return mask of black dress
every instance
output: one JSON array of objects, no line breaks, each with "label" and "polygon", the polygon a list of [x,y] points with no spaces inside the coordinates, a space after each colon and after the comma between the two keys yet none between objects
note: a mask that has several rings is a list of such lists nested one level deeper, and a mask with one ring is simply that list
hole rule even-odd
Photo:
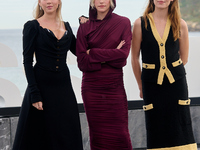
[{"label": "black dress", "polygon": [[[79,115],[76,99],[72,88],[69,71],[66,62],[67,53],[69,49],[75,54],[76,40],[73,34],[69,23],[65,23],[66,32],[60,40],[56,38],[53,32],[40,26],[37,20],[29,21],[24,25],[23,36],[23,46],[24,66],[28,83],[28,87],[25,93],[22,105],[17,129],[14,143],[13,150],[82,150],[82,140],[80,124]],[[44,110],[40,111],[33,107],[31,104],[42,100]],[[36,65],[32,65],[34,52],[36,57]]]},{"label": "black dress", "polygon": [[145,117],[146,121],[147,137],[147,150],[197,150],[197,146],[194,139],[191,120],[189,107],[190,101],[188,98],[188,90],[184,66],[180,58],[179,51],[179,40],[174,41],[173,34],[171,26],[171,22],[168,17],[163,37],[161,38],[158,33],[152,16],[150,13],[147,20],[148,25],[146,30],[143,18],[142,19],[142,38],[141,49],[143,65],[142,74],[142,86],[144,102]]}]

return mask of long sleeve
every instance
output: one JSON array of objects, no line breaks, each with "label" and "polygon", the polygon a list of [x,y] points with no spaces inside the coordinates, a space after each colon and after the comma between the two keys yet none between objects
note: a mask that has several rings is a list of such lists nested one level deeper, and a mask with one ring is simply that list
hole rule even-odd
[{"label": "long sleeve", "polygon": [[73,33],[72,34],[72,39],[70,47],[70,51],[75,55],[76,55],[76,39]]},{"label": "long sleeve", "polygon": [[80,25],[79,29],[78,29],[76,45],[76,50],[78,66],[80,70],[84,72],[87,71],[94,71],[101,70],[101,62],[96,62],[94,63],[90,62],[90,56],[85,52],[88,50],[88,46],[86,36],[84,36],[83,27],[82,29],[83,25]]},{"label": "long sleeve", "polygon": [[71,45],[70,46],[70,50],[75,56],[76,54],[76,39],[71,28],[70,24],[67,22],[67,26],[69,27],[69,31],[67,32],[71,32],[72,38]]},{"label": "long sleeve", "polygon": [[36,25],[34,21],[29,21],[24,25],[23,34],[23,62],[25,70],[25,72],[28,84],[28,88],[29,88],[31,92],[30,91],[31,97],[31,102],[33,103],[37,102],[42,101],[42,100],[39,89],[38,89],[34,73],[33,66],[33,57],[35,49],[34,48],[35,40],[38,32],[37,31]]},{"label": "long sleeve", "polygon": [[110,49],[92,48],[90,51],[90,55],[89,60],[91,63],[104,62],[105,62],[110,65],[117,68],[120,68],[126,65],[126,60],[128,56],[130,51],[131,39],[132,36],[131,31],[131,25],[129,20],[127,18],[127,21],[125,25],[124,24],[124,29],[122,33],[121,40],[125,40],[126,43],[123,45],[121,49]]}]

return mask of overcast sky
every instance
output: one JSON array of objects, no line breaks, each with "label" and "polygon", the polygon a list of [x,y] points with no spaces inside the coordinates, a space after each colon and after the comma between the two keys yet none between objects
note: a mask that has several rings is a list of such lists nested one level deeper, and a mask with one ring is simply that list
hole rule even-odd
[{"label": "overcast sky", "polygon": [[[0,25],[0,29],[21,29],[23,28],[23,24],[28,20],[34,19],[32,14],[33,10],[37,3],[37,0],[0,0],[0,20],[1,18]],[[63,5],[62,10],[62,16],[64,21],[68,21],[71,25],[73,27],[77,27],[79,26],[78,21],[78,17],[83,14],[87,16],[88,16],[89,2],[89,0],[62,0]],[[120,15],[128,17],[131,21],[132,22],[140,16],[141,16],[143,12],[146,5],[147,0],[117,0],[117,6],[114,12]]]}]

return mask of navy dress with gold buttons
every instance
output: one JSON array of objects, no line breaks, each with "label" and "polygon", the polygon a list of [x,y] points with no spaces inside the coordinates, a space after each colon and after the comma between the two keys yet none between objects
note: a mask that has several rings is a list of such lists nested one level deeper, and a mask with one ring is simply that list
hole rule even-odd
[{"label": "navy dress with gold buttons", "polygon": [[[23,46],[24,66],[28,84],[21,109],[19,120],[14,143],[13,150],[82,150],[82,141],[79,117],[76,98],[71,84],[70,75],[66,62],[66,58],[68,50],[75,54],[76,40],[73,34],[69,23],[65,23],[66,32],[61,39],[57,39],[53,33],[53,32],[40,26],[37,20],[33,20],[28,22],[24,25],[23,36]],[[40,111],[33,107],[32,103],[43,101],[43,111]],[[36,58],[36,64],[32,66],[34,53]]]},{"label": "navy dress with gold buttons", "polygon": [[144,104],[143,108],[145,112],[145,116],[147,133],[147,149],[152,150],[196,150],[197,146],[194,139],[193,134],[191,122],[189,106],[190,102],[188,98],[188,89],[185,74],[185,70],[179,55],[179,40],[174,41],[171,25],[170,19],[168,18],[165,29],[162,39],[157,31],[152,15],[153,14],[149,14],[147,20],[147,30],[146,30],[143,18],[141,18],[142,38],[141,48],[142,58],[143,63],[142,66],[142,84],[143,92]]}]

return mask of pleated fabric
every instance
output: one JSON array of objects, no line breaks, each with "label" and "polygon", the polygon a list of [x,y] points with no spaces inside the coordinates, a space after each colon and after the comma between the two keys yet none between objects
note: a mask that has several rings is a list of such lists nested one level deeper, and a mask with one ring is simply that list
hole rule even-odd
[{"label": "pleated fabric", "polygon": [[114,69],[106,65],[102,65],[101,75],[97,75],[101,72],[88,72],[84,74],[84,79],[82,83],[82,94],[86,113],[89,125],[90,134],[91,150],[132,150],[129,132],[128,129],[128,113],[126,93],[125,92],[123,82],[123,76],[122,69]]},{"label": "pleated fabric", "polygon": [[[77,37],[76,51],[79,70],[80,69],[83,73],[82,84],[82,95],[89,126],[91,150],[132,150],[132,149],[128,127],[128,115],[127,100],[123,82],[123,73],[122,69],[126,64],[126,60],[129,54],[132,34],[131,33],[131,24],[129,19],[113,13],[111,8],[103,20],[97,20],[97,10],[90,7],[89,15],[90,20],[86,24],[81,24],[78,30]],[[119,49],[116,48],[122,40],[125,40],[125,44]],[[90,49],[89,55],[85,52]],[[113,0],[115,7],[117,1]]]}]

